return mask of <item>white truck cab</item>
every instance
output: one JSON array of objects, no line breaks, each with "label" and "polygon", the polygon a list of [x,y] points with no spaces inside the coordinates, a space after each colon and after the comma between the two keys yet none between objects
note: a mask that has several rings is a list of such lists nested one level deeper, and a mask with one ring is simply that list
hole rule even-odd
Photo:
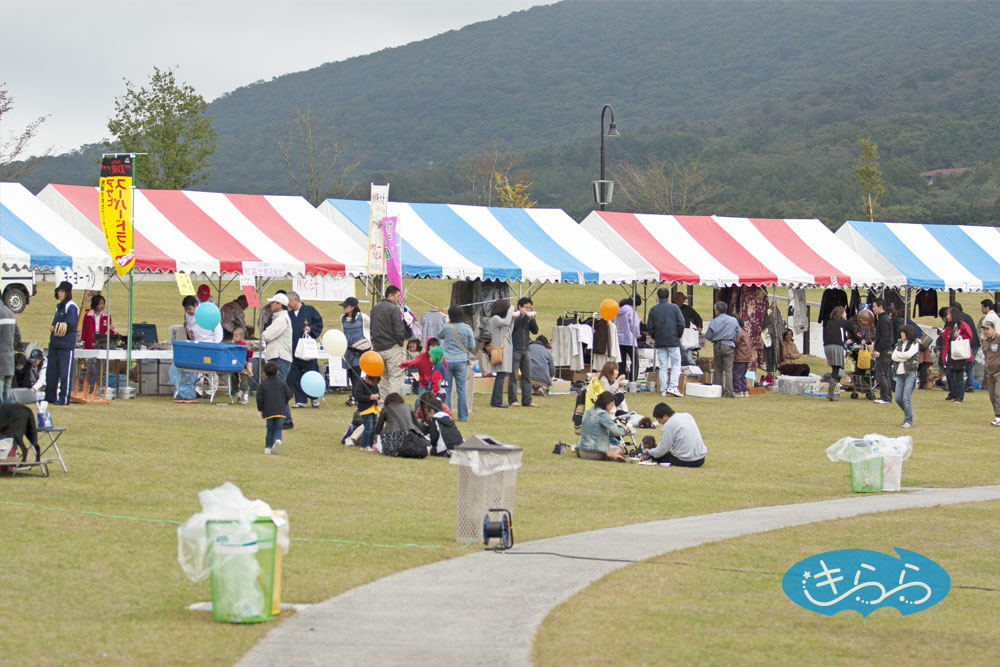
[{"label": "white truck cab", "polygon": [[35,296],[37,292],[33,271],[8,271],[4,270],[0,276],[0,292],[4,304],[15,314],[21,313],[29,303],[30,297]]}]

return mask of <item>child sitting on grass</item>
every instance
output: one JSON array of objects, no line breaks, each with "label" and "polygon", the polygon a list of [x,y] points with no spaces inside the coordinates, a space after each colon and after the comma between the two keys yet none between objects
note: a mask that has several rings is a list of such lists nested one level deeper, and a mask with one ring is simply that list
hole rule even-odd
[{"label": "child sitting on grass", "polygon": [[[363,431],[360,444],[362,450],[371,451],[374,440],[374,434],[375,426],[379,412],[379,397],[378,386],[381,376],[370,376],[366,375],[354,388],[353,394],[362,422]],[[352,434],[354,438],[357,434]]]},{"label": "child sitting on grass", "polygon": [[286,383],[278,378],[278,364],[273,361],[267,361],[263,367],[264,379],[259,386],[256,397],[258,410],[266,421],[267,428],[265,442],[265,454],[276,452],[282,443],[282,431],[285,418],[285,409],[292,396],[292,392]]}]

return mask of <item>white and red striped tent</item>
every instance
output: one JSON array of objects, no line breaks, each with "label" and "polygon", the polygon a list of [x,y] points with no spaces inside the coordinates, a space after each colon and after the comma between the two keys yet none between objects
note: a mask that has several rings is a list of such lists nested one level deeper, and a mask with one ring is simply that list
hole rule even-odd
[{"label": "white and red striped tent", "polygon": [[818,219],[768,219],[709,216],[660,215],[594,211],[580,224],[629,266],[636,270],[639,280],[647,280],[709,285],[717,287],[734,285],[837,286],[870,286],[886,284],[885,277],[850,248]]},{"label": "white and red striped tent", "polygon": [[[366,250],[332,224],[302,197],[233,194],[172,190],[137,190],[135,194],[134,239],[137,270],[152,272],[181,272],[214,275],[242,273],[244,262],[261,262],[280,267],[284,275],[358,275],[366,270]],[[98,210],[98,189],[94,187],[50,184],[37,195],[38,199],[95,242],[104,245]]]}]

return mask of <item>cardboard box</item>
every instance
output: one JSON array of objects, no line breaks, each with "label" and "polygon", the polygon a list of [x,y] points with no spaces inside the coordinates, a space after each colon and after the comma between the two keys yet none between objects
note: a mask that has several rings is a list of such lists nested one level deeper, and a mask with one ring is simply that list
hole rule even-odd
[{"label": "cardboard box", "polygon": [[752,396],[755,395],[762,395],[767,393],[767,388],[760,386],[754,386],[752,387],[748,387],[748,394]]},{"label": "cardboard box", "polygon": [[[478,377],[473,379],[473,394],[492,394],[495,379],[494,375],[489,377]],[[508,375],[504,382],[504,391],[506,396],[507,383]]]},{"label": "cardboard box", "polygon": [[549,389],[549,394],[568,394],[571,390],[571,383],[566,380],[557,380],[552,383]]}]

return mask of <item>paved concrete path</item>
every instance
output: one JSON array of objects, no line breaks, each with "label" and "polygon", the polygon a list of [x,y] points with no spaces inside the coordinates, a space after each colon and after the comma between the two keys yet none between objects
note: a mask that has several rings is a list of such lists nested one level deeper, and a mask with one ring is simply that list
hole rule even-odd
[{"label": "paved concrete path", "polygon": [[825,501],[739,510],[631,525],[518,544],[508,553],[480,552],[398,573],[309,607],[274,629],[238,663],[244,666],[271,667],[278,664],[315,665],[529,665],[533,639],[539,625],[554,607],[599,578],[630,563],[693,546],[781,528],[879,512],[1000,499],[1000,485],[951,489],[931,489],[892,494],[862,495]]}]

